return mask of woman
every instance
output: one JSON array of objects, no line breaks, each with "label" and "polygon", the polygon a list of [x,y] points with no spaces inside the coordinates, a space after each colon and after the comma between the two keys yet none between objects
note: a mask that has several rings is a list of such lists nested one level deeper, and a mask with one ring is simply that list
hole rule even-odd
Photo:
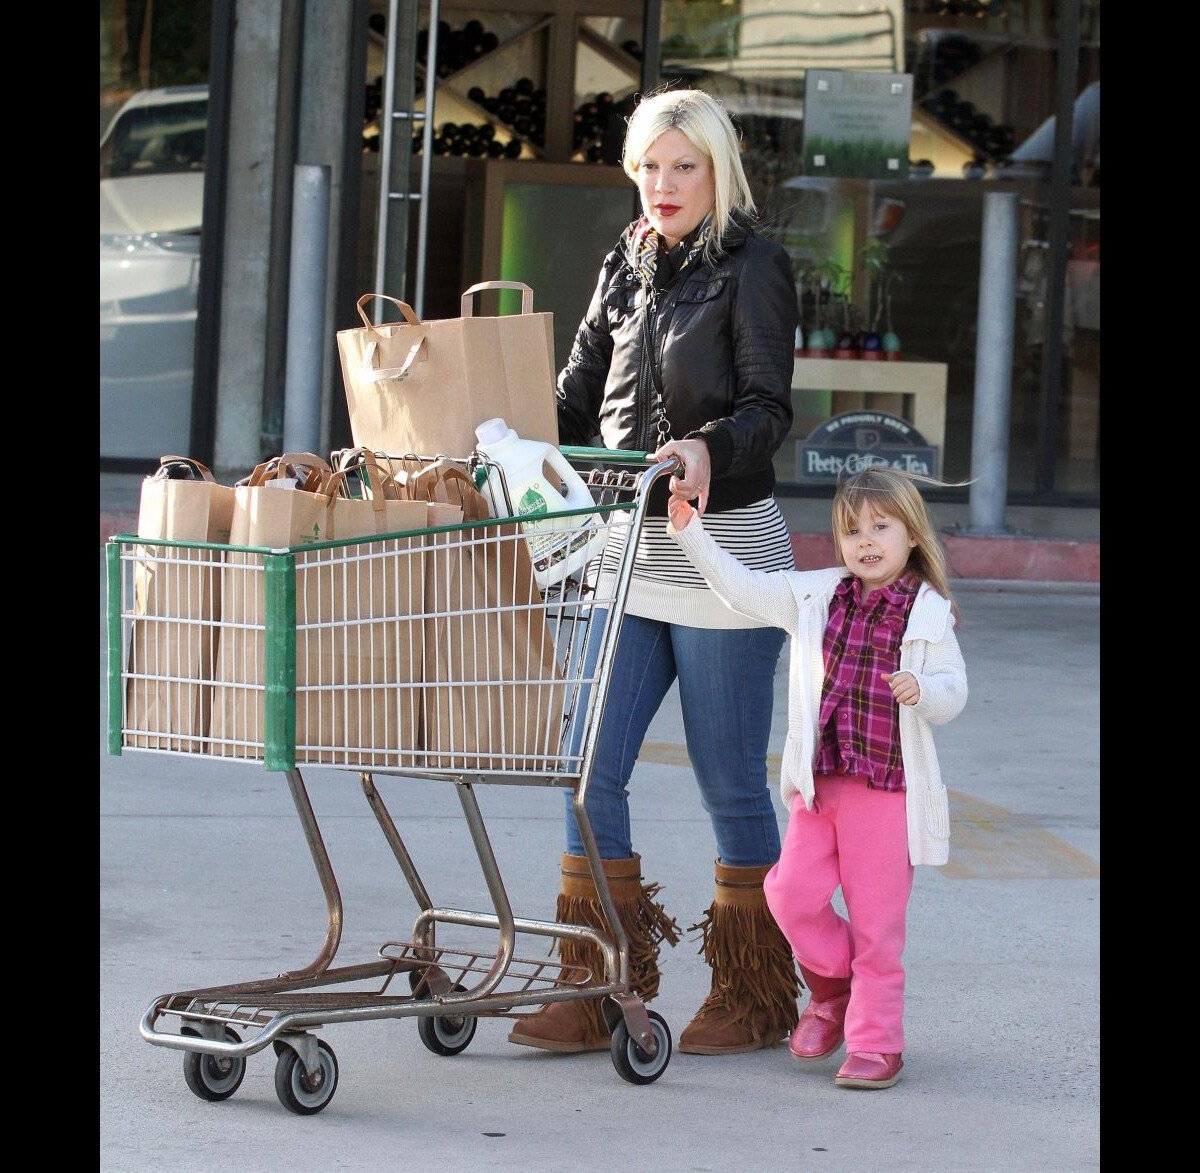
[{"label": "woman", "polygon": [[[623,153],[624,170],[638,186],[643,210],[602,264],[595,292],[558,381],[559,443],[636,450],[680,458],[683,468],[669,486],[695,501],[717,543],[756,570],[793,569],[790,535],[772,495],[775,480],[772,462],[792,423],[790,389],[798,306],[791,264],[784,250],[754,231],[754,204],[739,156],[738,135],[721,103],[697,89],[647,95],[630,118]],[[712,970],[711,991],[677,1042],[680,1051],[703,1054],[739,1053],[777,1044],[796,1026],[799,984],[790,950],[767,910],[761,884],[781,848],[766,768],[775,672],[785,634],[726,608],[665,533],[668,484],[660,481],[650,497],[602,719],[586,805],[611,891],[630,945],[630,985],[644,1001],[658,993],[661,940],[676,944],[678,926],[655,899],[659,885],[644,883],[630,837],[627,788],[646,730],[672,684],[678,682],[689,756],[716,839],[715,898],[700,924],[703,953]],[[552,1051],[608,1050],[611,1040],[597,1000],[552,1003],[518,1021],[509,1040]],[[604,927],[603,917],[568,794],[559,921]],[[602,972],[594,946],[559,941],[561,962]]]}]

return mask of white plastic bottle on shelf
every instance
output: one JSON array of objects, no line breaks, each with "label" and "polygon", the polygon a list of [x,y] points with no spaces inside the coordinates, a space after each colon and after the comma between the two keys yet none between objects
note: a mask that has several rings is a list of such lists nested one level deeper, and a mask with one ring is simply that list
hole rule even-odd
[{"label": "white plastic bottle on shelf", "polygon": [[[480,423],[476,429],[478,451],[503,472],[503,485],[494,468],[489,468],[484,490],[493,517],[528,515],[586,508],[596,504],[590,488],[556,446],[545,442],[522,439],[498,416]],[[598,514],[540,521],[530,520],[522,523],[522,531],[529,547],[537,585],[544,590],[577,572],[604,548],[608,529]],[[547,465],[562,481],[561,491],[546,474]]]}]

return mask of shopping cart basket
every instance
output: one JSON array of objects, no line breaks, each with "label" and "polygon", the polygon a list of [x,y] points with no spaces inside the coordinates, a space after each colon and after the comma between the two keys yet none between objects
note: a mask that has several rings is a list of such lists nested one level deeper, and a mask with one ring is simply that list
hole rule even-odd
[{"label": "shopping cart basket", "polygon": [[[670,1029],[630,988],[628,943],[613,902],[585,804],[601,714],[650,485],[677,467],[675,460],[651,465],[645,454],[564,447],[591,487],[596,507],[540,516],[541,528],[561,526],[565,536],[597,522],[608,529],[606,549],[582,570],[540,589],[514,589],[522,519],[514,516],[359,539],[273,549],[112,536],[107,545],[109,749],[241,761],[284,773],[324,894],[329,915],[323,945],[311,964],[275,977],[168,993],[154,999],[140,1022],[140,1036],[153,1045],[182,1050],[186,1085],[205,1101],[226,1100],[241,1084],[249,1054],[274,1047],[276,1093],[289,1111],[306,1115],[325,1109],[336,1090],[339,1064],[329,1043],[311,1032],[327,1024],[414,1016],[422,1043],[436,1055],[456,1055],[470,1045],[479,1017],[518,1018],[554,1001],[601,998],[616,1071],[635,1085],[655,1081],[673,1053]],[[608,930],[514,915],[474,790],[488,782],[568,789]],[[419,907],[410,939],[385,941],[372,960],[334,967],[344,919],[339,887],[300,770],[324,767],[357,772],[363,793]],[[436,906],[373,780],[377,774],[453,781],[493,907],[489,912]],[[601,978],[581,967],[517,953],[520,935],[592,942],[603,959]],[[439,925],[486,930],[487,948],[460,947],[439,941]],[[476,454],[459,463],[479,485],[494,470]],[[146,606],[147,577],[155,580],[154,607]],[[464,559],[474,575],[465,586]]]}]

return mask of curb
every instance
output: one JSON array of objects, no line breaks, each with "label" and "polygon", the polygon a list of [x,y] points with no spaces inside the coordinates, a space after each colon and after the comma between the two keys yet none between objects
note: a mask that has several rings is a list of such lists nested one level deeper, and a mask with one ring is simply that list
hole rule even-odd
[{"label": "curb", "polygon": [[[979,580],[1028,583],[1099,584],[1100,542],[1073,542],[1025,536],[977,537],[943,532],[941,536],[946,551],[949,577],[956,580]],[[792,533],[791,542],[798,569],[815,569],[835,565],[837,560],[832,539],[829,535]],[[100,512],[100,544],[115,534],[137,532],[137,510],[109,510]]]},{"label": "curb", "polygon": [[104,544],[112,535],[137,532],[138,510],[102,510],[100,512],[100,543]]},{"label": "curb", "polygon": [[[1024,536],[977,537],[943,532],[941,538],[946,554],[948,574],[951,579],[1017,580],[1021,581],[1099,584],[1100,546],[1099,541],[1075,542]],[[828,534],[791,534],[797,569],[816,569],[837,564],[834,542]]]}]

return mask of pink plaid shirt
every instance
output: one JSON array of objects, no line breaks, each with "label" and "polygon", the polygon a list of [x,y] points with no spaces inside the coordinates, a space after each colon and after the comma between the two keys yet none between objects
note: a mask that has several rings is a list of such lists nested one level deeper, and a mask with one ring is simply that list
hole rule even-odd
[{"label": "pink plaid shirt", "polygon": [[852,575],[838,585],[832,598],[823,643],[825,670],[819,721],[820,737],[814,765],[814,774],[865,775],[871,788],[903,792],[905,783],[898,724],[898,704],[880,673],[894,673],[898,670],[901,642],[910,610],[920,587],[919,575],[909,570],[893,583],[873,593],[866,608],[862,605],[860,580]]}]

